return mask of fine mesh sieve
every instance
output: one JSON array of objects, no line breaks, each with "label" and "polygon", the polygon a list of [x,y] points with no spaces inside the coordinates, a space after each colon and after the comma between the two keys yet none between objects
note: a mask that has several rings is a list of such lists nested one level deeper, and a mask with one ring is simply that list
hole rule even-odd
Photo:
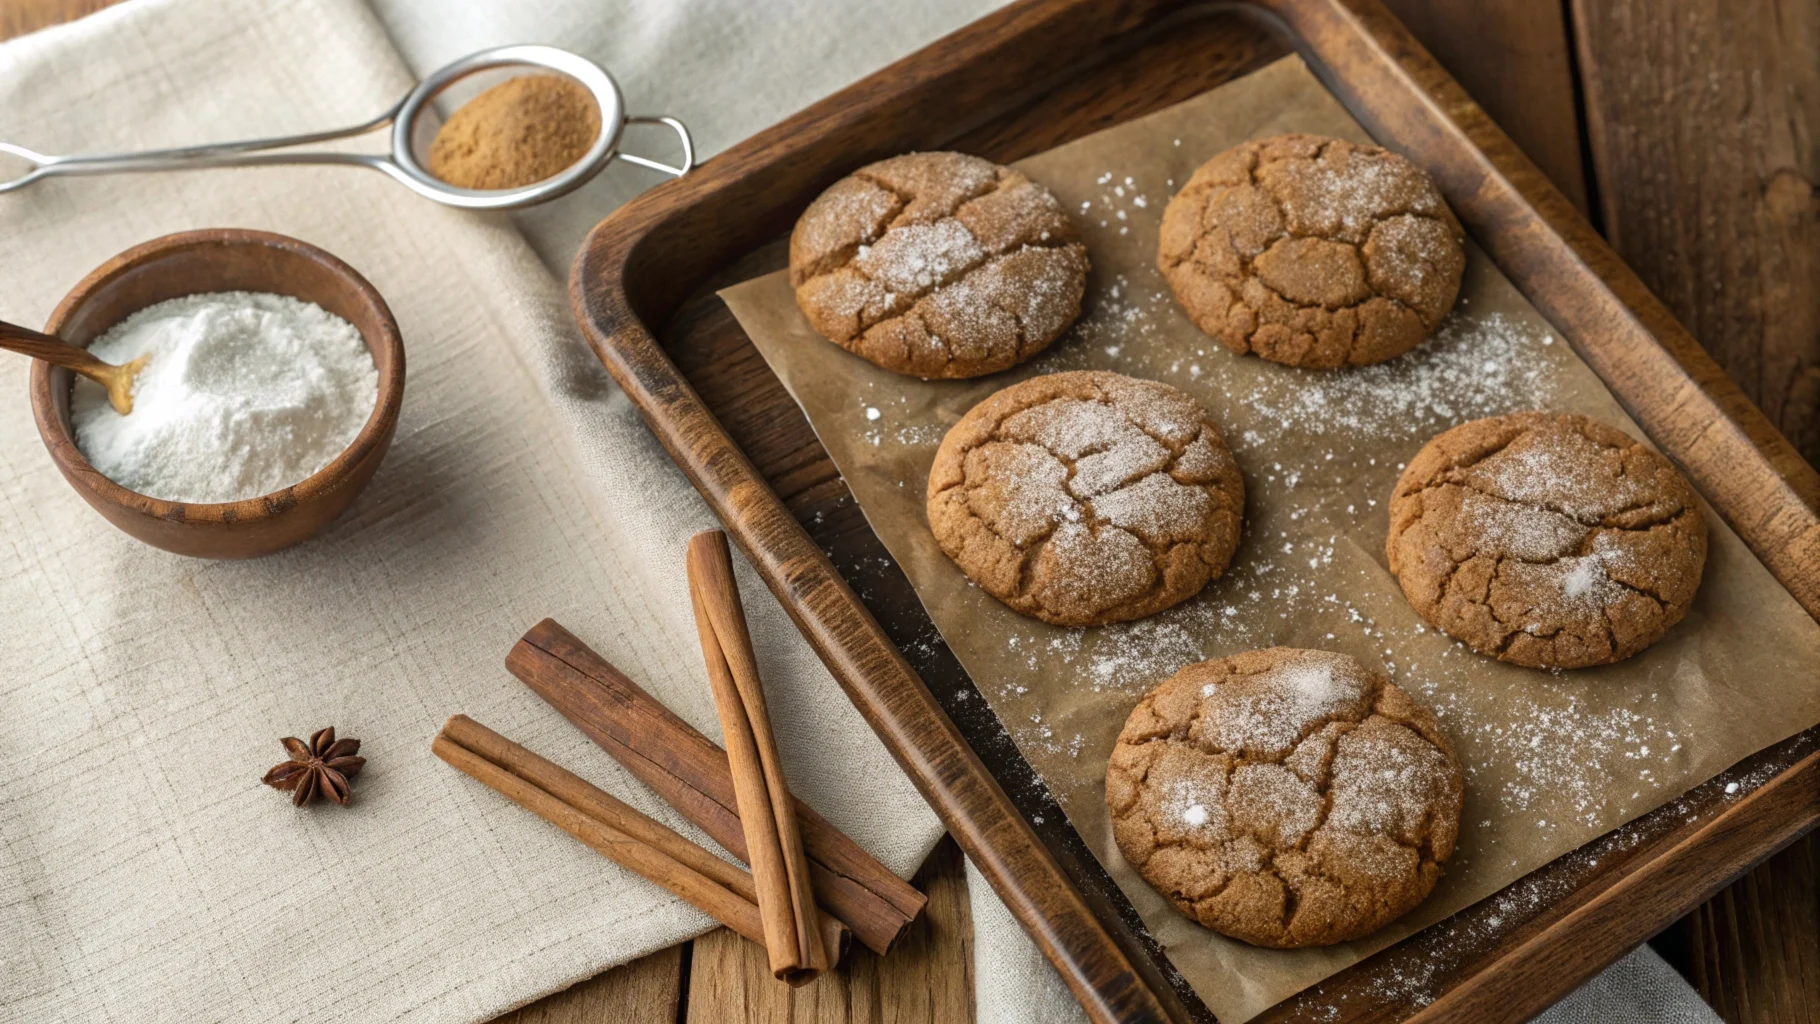
[{"label": "fine mesh sieve", "polygon": [[[0,183],[0,194],[22,188],[38,180],[56,176],[157,171],[209,167],[290,164],[343,164],[379,170],[423,197],[448,205],[470,209],[505,210],[530,206],[561,196],[584,184],[615,158],[677,177],[694,168],[693,143],[686,127],[675,118],[664,116],[627,116],[620,87],[605,69],[584,57],[558,48],[538,45],[513,45],[484,50],[449,63],[426,77],[392,108],[366,122],[343,129],[280,137],[120,154],[84,156],[52,156],[0,141],[0,151],[29,164],[24,174]],[[417,146],[425,136],[419,127],[437,97],[466,79],[496,70],[520,67],[538,68],[564,75],[589,91],[600,110],[601,132],[587,152],[569,167],[544,180],[511,189],[479,190],[455,187],[431,175],[418,158]],[[618,150],[627,125],[662,125],[674,131],[682,146],[682,161],[676,166]],[[288,150],[294,147],[367,134],[390,126],[390,153]]]}]

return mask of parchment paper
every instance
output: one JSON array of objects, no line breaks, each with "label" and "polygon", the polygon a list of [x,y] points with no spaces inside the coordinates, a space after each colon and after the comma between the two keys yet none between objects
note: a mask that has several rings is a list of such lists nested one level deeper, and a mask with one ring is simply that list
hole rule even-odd
[{"label": "parchment paper", "polygon": [[[1423,625],[1384,566],[1388,497],[1402,465],[1429,437],[1461,421],[1530,407],[1586,413],[1643,436],[1600,381],[1485,256],[1471,246],[1460,305],[1439,334],[1413,353],[1377,367],[1325,374],[1234,356],[1197,331],[1176,306],[1153,262],[1165,202],[1201,162],[1243,139],[1300,130],[1368,141],[1368,137],[1295,56],[1182,104],[1023,161],[1019,167],[1052,189],[1083,226],[1094,265],[1083,322],[1031,365],[977,381],[926,383],[881,370],[818,337],[799,313],[782,271],[723,291],[724,299],[806,413],[881,539],[902,565],[937,626],[1035,768],[1190,984],[1222,1021],[1238,1022],[1678,795],[1751,753],[1820,721],[1820,630],[1710,509],[1711,551],[1701,592],[1687,618],[1647,652],[1614,666],[1553,675],[1496,663]],[[1321,949],[1274,952],[1224,938],[1182,917],[1127,866],[1112,843],[1103,793],[1104,763],[1129,710],[1146,689],[1190,661],[1279,644],[1342,651],[1383,670],[1436,709],[1464,764],[1468,788],[1461,843],[1434,895],[1404,919],[1362,941]],[[1247,527],[1233,568],[1192,602],[1140,622],[1085,630],[1054,628],[1014,613],[969,583],[933,541],[923,510],[927,473],[940,438],[965,410],[994,391],[1031,375],[1089,367],[1164,381],[1197,396],[1223,428],[1247,480]]]}]

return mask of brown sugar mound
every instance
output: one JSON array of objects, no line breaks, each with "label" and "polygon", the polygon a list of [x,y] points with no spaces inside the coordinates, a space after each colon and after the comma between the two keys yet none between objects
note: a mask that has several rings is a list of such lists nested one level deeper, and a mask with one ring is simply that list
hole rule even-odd
[{"label": "brown sugar mound", "polygon": [[1186,600],[1226,570],[1239,540],[1244,499],[1243,481],[1217,427],[1191,397],[1169,386],[1106,372],[1078,371],[1037,377],[1001,390],[970,410],[946,435],[937,453],[928,484],[926,513],[941,548],[982,588],[1015,610],[1057,625],[1086,626],[1140,618]]},{"label": "brown sugar mound", "polygon": [[1042,351],[1079,317],[1089,262],[1077,228],[1049,191],[1017,171],[957,152],[910,153],[869,165],[834,184],[808,207],[796,224],[790,240],[790,278],[800,308],[819,334],[883,368],[924,378],[966,378],[1004,370]]},{"label": "brown sugar mound", "polygon": [[1609,663],[1631,656],[1653,643],[1686,614],[1702,576],[1709,535],[1690,484],[1669,462],[1622,431],[1582,416],[1531,412],[1471,421],[1432,438],[1408,465],[1393,491],[1387,556],[1409,602],[1428,622],[1483,654],[1532,668],[1569,669]]},{"label": "brown sugar mound", "polygon": [[530,75],[513,78],[486,90],[457,110],[436,134],[428,151],[427,170],[438,179],[460,188],[494,190],[522,187],[552,177],[583,158],[602,130],[600,113],[589,90],[560,75]]},{"label": "brown sugar mound", "polygon": [[1247,142],[1219,154],[1200,167],[1167,206],[1160,233],[1158,264],[1194,324],[1235,352],[1300,367],[1328,369],[1392,359],[1421,343],[1442,321],[1456,300],[1464,268],[1463,232],[1428,175],[1404,158],[1381,148],[1318,136],[1291,134]]},{"label": "brown sugar mound", "polygon": [[1431,892],[1456,844],[1463,799],[1462,772],[1432,713],[1394,685],[1343,654],[1274,647],[1187,666],[1144,697],[1130,715],[1108,763],[1106,790],[1115,839],[1126,861],[1181,911],[1207,928],[1256,945],[1280,948],[1333,944],[1366,936],[1414,907]]}]

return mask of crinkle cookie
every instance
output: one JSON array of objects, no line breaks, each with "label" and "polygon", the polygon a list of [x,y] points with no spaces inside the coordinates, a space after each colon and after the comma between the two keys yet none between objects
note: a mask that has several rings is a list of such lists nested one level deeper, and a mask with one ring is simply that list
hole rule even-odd
[{"label": "crinkle cookie", "polygon": [[818,333],[883,368],[928,379],[973,377],[1006,369],[1042,351],[1079,317],[1089,263],[1076,226],[1049,191],[1017,171],[957,152],[912,153],[869,165],[830,186],[800,217],[790,239],[790,278],[800,308]]},{"label": "crinkle cookie", "polygon": [[1115,839],[1126,861],[1186,915],[1212,930],[1256,945],[1283,948],[1332,944],[1366,936],[1413,908],[1431,892],[1456,844],[1463,799],[1462,773],[1432,713],[1394,685],[1343,654],[1274,647],[1187,666],[1145,696],[1131,713],[1109,760],[1106,786]]},{"label": "crinkle cookie", "polygon": [[1529,412],[1477,420],[1453,428],[1431,439],[1407,466],[1393,492],[1387,556],[1409,602],[1428,622],[1484,654],[1531,668],[1570,669],[1615,662],[1647,648],[1686,614],[1702,576],[1708,542],[1707,527],[1690,484],[1672,464],[1622,431],[1584,416]]},{"label": "crinkle cookie", "polygon": [[1169,386],[1107,372],[1077,371],[1037,377],[1001,390],[970,410],[946,435],[937,453],[928,484],[927,511],[933,533],[945,552],[983,589],[1023,614],[1064,626],[1095,625],[1138,618],[1179,603],[1225,572],[1238,543],[1244,499],[1243,481],[1218,428],[1191,397]]},{"label": "crinkle cookie", "polygon": [[1299,367],[1326,369],[1381,362],[1413,349],[1436,329],[1456,301],[1464,268],[1463,231],[1427,174],[1404,158],[1377,147],[1311,135],[1291,134],[1247,142],[1219,154],[1200,167],[1167,206],[1161,228],[1158,263],[1184,310],[1198,327],[1233,351]]}]

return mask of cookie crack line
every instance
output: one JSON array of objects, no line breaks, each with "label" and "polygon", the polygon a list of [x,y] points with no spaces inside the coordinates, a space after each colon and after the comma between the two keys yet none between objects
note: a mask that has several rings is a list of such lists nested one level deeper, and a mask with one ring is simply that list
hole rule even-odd
[{"label": "cookie crack line", "polygon": [[[983,255],[975,261],[962,264],[929,284],[910,291],[891,293],[910,303],[910,307],[900,312],[886,311],[873,319],[860,321],[860,334],[886,320],[915,313],[919,306],[937,293],[956,284],[975,273],[1023,252],[1035,250],[1046,251],[1062,250],[1079,243],[1053,239],[1017,243],[1017,247],[990,251],[979,245],[977,236],[967,232]],[[868,284],[883,287],[880,281],[855,264],[860,249],[877,243],[887,236],[881,235],[878,241],[856,245],[843,263],[804,278],[802,287],[843,270],[850,270]]]},{"label": "cookie crack line", "polygon": [[[1292,301],[1273,288],[1260,277],[1253,274],[1248,279],[1279,301],[1298,310],[1313,311],[1317,309],[1330,315],[1348,312],[1357,312],[1373,301],[1384,301],[1401,310],[1406,310],[1425,321],[1420,312],[1396,297],[1374,293],[1357,302],[1342,306],[1329,307],[1324,304],[1312,306]],[[1276,324],[1261,321],[1243,338],[1248,352],[1255,353],[1260,350],[1255,340],[1259,332]],[[1347,352],[1349,359],[1361,343],[1360,333],[1355,327],[1347,343]],[[1250,311],[1250,307],[1241,301],[1234,304]]]},{"label": "cookie crack line", "polygon": [[1457,479],[1444,479],[1426,484],[1412,494],[1423,494],[1449,486],[1456,486],[1508,505],[1563,516],[1588,529],[1627,533],[1645,533],[1675,524],[1693,510],[1689,504],[1681,503],[1667,516],[1632,525],[1612,523],[1608,520],[1651,507],[1656,501],[1630,505],[1601,515],[1594,521],[1565,507],[1539,500],[1513,498],[1487,490],[1468,479]]},{"label": "cookie crack line", "polygon": [[[1516,636],[1525,634],[1542,638],[1553,638],[1567,631],[1569,623],[1564,622],[1555,626],[1545,634],[1539,631],[1545,625],[1541,623],[1514,623],[1499,615],[1496,605],[1489,598],[1483,604],[1494,620],[1512,631],[1510,642],[1514,642]],[[1600,601],[1598,605],[1602,625],[1606,628],[1605,639],[1615,645],[1615,636],[1611,631],[1608,615],[1608,602]],[[1505,562],[1522,560],[1500,554],[1495,557],[1492,580],[1502,578]],[[1537,615],[1540,610],[1532,606],[1523,610],[1526,616]]]},{"label": "cookie crack line", "polygon": [[[1234,352],[1288,365],[1327,370],[1384,362],[1413,349],[1440,328],[1457,297],[1465,260],[1464,235],[1431,178],[1402,156],[1372,145],[1292,133],[1240,143],[1207,161],[1167,206],[1158,245],[1158,264],[1191,321]],[[1301,251],[1321,242],[1319,261]]]},{"label": "cookie crack line", "polygon": [[1019,612],[1059,626],[1096,626],[1143,617],[1186,600],[1226,571],[1242,527],[1242,483],[1218,429],[1194,400],[1171,387],[1101,371],[1071,371],[1023,380],[979,403],[950,429],[936,456],[927,493],[929,522],[944,550],[975,583]]},{"label": "cookie crack line", "polygon": [[[1533,606],[1525,608],[1520,619],[1514,621],[1503,616],[1489,596],[1482,598],[1469,593],[1457,592],[1455,596],[1469,604],[1482,608],[1505,632],[1489,653],[1498,656],[1504,655],[1519,638],[1526,636],[1541,640],[1552,640],[1564,635],[1585,639],[1584,634],[1571,631],[1574,622],[1551,623],[1528,620],[1540,612]],[[1619,628],[1613,617],[1616,601],[1601,600],[1595,602],[1604,642],[1614,650],[1620,649]],[[1672,602],[1648,590],[1607,575],[1605,581],[1627,592],[1635,594],[1651,602],[1659,612],[1666,613],[1672,608]],[[1504,564],[1509,561],[1532,565],[1556,564],[1560,559],[1540,563],[1527,561],[1511,555],[1483,553],[1483,557],[1492,557],[1494,561],[1491,579],[1501,579]],[[1455,563],[1447,579],[1451,580],[1464,563]],[[1438,591],[1445,596],[1449,588],[1445,585]]]},{"label": "cookie crack line", "polygon": [[[1574,554],[1532,558],[1525,558],[1512,552],[1499,552],[1475,547],[1473,555],[1497,555],[1537,566],[1553,565],[1571,557],[1587,557],[1598,553],[1593,547],[1601,535],[1647,534],[1674,529],[1697,510],[1689,505],[1682,505],[1666,517],[1635,525],[1610,524],[1603,519],[1596,522],[1589,522],[1566,511],[1545,504],[1506,498],[1462,482],[1447,481],[1425,486],[1418,491],[1406,492],[1409,497],[1424,495],[1449,486],[1457,486],[1512,507],[1562,516],[1588,531]],[[1392,539],[1399,539],[1422,522],[1426,515],[1425,510],[1417,513],[1402,527],[1392,524]],[[1611,514],[1620,517],[1626,512],[1649,507],[1653,502]],[[1450,558],[1457,568],[1460,563]]]},{"label": "cookie crack line", "polygon": [[[982,270],[1032,249],[1050,250],[1064,248],[1071,242],[1058,245],[1044,245],[1026,244],[1017,249],[989,256],[982,262],[963,272],[952,281],[935,285],[928,291],[914,295],[911,307],[901,313],[883,312],[875,319],[868,320],[863,317],[860,322],[860,334],[893,317],[916,317],[925,332],[941,344],[940,358],[944,366],[952,364],[956,358],[957,341],[946,336],[932,324],[923,312],[925,303],[943,288],[958,282],[976,271]],[[993,307],[1009,315],[1015,325],[1016,338],[1015,347],[1020,359],[1029,356],[1034,345],[1025,312],[1001,299],[995,300]]]},{"label": "cookie crack line", "polygon": [[[1052,236],[1031,241],[1019,241],[1000,248],[988,248],[981,243],[978,237],[959,220],[959,215],[968,205],[1004,190],[1009,179],[1001,175],[994,178],[983,191],[971,193],[950,211],[926,223],[932,225],[952,220],[957,222],[984,255],[980,262],[969,266],[954,278],[940,283],[912,296],[920,299],[990,261],[1029,249],[1060,249],[1076,243]],[[877,237],[857,244],[849,251],[843,248],[840,261],[805,277],[804,283],[844,270],[851,269],[869,283],[878,283],[861,268],[852,265],[860,249],[877,243],[902,225],[896,223],[903,211],[920,197],[914,194],[908,196],[876,177],[865,167],[848,175],[872,185],[891,196],[896,204],[886,219],[885,225]]]},{"label": "cookie crack line", "polygon": [[[1117,443],[1107,443],[1104,447],[1094,446],[1073,458],[1038,445],[1064,466],[1063,494],[1081,514],[1081,524],[1097,537],[1104,530],[1115,530],[1132,536],[1146,549],[1152,560],[1154,573],[1152,583],[1140,593],[1113,607],[1141,606],[1169,587],[1165,569],[1175,552],[1184,547],[1199,548],[1201,543],[1190,540],[1153,545],[1131,530],[1100,514],[1091,498],[1079,498],[1066,486],[1076,478],[1079,459],[1111,451]],[[1050,519],[1040,535],[1022,546],[1007,538],[991,523],[974,513],[969,506],[969,515],[994,537],[1023,553],[1016,593],[1020,597],[1028,598],[1034,585],[1031,580],[1032,568],[1061,525],[1054,517]],[[1162,468],[1124,478],[1100,496],[1114,494],[1155,474],[1169,475],[1181,453],[1170,448],[1167,441],[1146,431],[1110,402],[1095,403],[1115,408],[1132,425],[1170,452],[1170,459]],[[1003,437],[995,432],[987,443],[1018,444],[1026,443]],[[965,483],[940,489],[937,494],[946,494]],[[1182,485],[1196,487],[1204,493],[1209,493],[1204,485]],[[1221,509],[1226,506],[1221,493]]]}]

